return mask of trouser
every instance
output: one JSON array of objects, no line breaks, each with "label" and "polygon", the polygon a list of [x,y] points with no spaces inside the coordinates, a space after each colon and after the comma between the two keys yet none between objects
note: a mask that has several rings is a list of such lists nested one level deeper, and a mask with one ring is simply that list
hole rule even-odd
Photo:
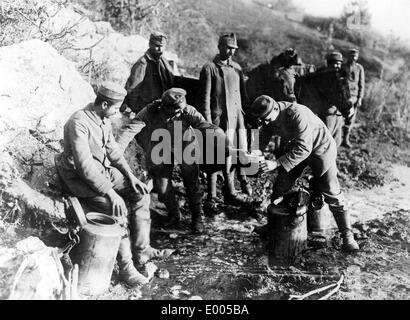
[{"label": "trouser", "polygon": [[357,114],[357,107],[354,107],[354,113],[349,117],[345,117],[343,130],[345,133],[345,135],[350,135],[351,130],[355,122]]},{"label": "trouser", "polygon": [[337,148],[339,148],[342,142],[342,135],[343,121],[343,116],[338,114],[325,114],[327,115],[323,115],[319,118],[324,122],[331,133],[336,143]]},{"label": "trouser", "polygon": [[[235,182],[235,174],[237,173],[238,180],[242,183],[246,183],[247,179],[246,175],[242,172],[241,172],[240,168],[236,168],[232,169],[232,164],[228,163],[222,172],[224,177],[224,193],[228,195],[236,195]],[[214,172],[216,173],[209,174],[207,183],[208,185],[208,198],[217,198],[217,180],[218,172]]]},{"label": "trouser", "polygon": [[[153,167],[148,170],[154,181],[154,187],[158,195],[158,199],[165,204],[166,207],[170,216],[175,215],[179,215],[180,213],[179,205],[177,200],[172,182],[172,176],[174,165],[163,165],[159,166],[155,166],[155,171]],[[203,193],[199,181],[199,168],[197,164],[191,164],[189,165],[184,163],[180,164],[181,172],[190,208],[192,214],[202,211],[202,201]]]},{"label": "trouser", "polygon": [[[150,230],[145,227],[142,228],[134,226],[139,225],[149,226],[150,222],[150,213],[149,209],[150,201],[150,194],[143,195],[135,192],[126,178],[115,167],[108,170],[107,174],[113,184],[113,188],[124,200],[128,206],[128,218],[130,222],[131,229],[130,231],[131,239],[137,239],[139,240],[133,243],[133,250],[142,251],[150,246],[150,238],[149,234]],[[87,211],[94,211],[109,215],[113,215],[111,202],[107,196],[96,196],[89,198],[79,198],[82,205]]]},{"label": "trouser", "polygon": [[[311,184],[315,192],[319,192],[323,194],[324,200],[329,206],[330,211],[336,216],[337,215],[347,213],[344,207],[344,201],[337,175],[338,169],[337,171],[336,161],[334,161],[329,169],[321,176],[314,176],[313,180]],[[291,189],[295,182],[301,175],[307,164],[304,162],[288,172],[281,167],[275,182],[273,192],[271,196],[272,201],[285,194]]]}]

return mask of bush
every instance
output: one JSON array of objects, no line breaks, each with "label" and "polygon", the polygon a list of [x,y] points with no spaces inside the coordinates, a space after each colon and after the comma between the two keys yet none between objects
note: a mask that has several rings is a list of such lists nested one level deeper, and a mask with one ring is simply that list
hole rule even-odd
[{"label": "bush", "polygon": [[57,49],[65,36],[70,34],[75,26],[67,26],[63,28],[57,33],[52,32],[48,27],[49,18],[54,16],[63,8],[68,5],[68,0],[3,0],[0,4],[0,46],[6,46],[32,39],[39,39],[43,41],[51,43]]}]

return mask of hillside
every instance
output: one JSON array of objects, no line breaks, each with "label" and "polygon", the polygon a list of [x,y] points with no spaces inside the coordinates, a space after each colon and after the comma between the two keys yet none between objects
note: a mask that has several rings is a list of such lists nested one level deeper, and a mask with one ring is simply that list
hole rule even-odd
[{"label": "hillside", "polygon": [[[155,194],[151,194],[152,246],[160,248],[170,247],[177,250],[167,261],[155,261],[159,268],[155,278],[140,290],[127,288],[119,281],[118,270],[114,270],[107,295],[87,299],[197,299],[287,299],[292,294],[302,294],[345,278],[340,290],[330,299],[408,299],[410,290],[408,251],[410,247],[410,205],[408,195],[410,183],[410,71],[406,66],[410,61],[410,51],[399,43],[379,47],[370,45],[369,41],[354,42],[357,35],[329,39],[324,26],[328,21],[309,17],[288,16],[293,12],[292,1],[272,0],[277,6],[268,8],[265,0],[22,0],[18,2],[8,0],[0,12],[0,99],[7,112],[0,116],[0,259],[0,295],[0,299],[6,299],[20,265],[13,257],[17,241],[34,235],[49,246],[61,248],[67,243],[67,227],[58,179],[54,165],[54,155],[62,150],[62,127],[68,116],[95,98],[92,86],[107,78],[124,84],[130,66],[146,49],[150,31],[161,29],[169,35],[168,56],[175,60],[184,75],[197,76],[203,64],[216,54],[218,35],[227,32],[236,32],[240,47],[235,57],[246,72],[270,59],[288,46],[296,48],[305,63],[322,64],[330,45],[344,53],[353,45],[361,50],[360,62],[364,65],[367,77],[365,99],[353,132],[353,149],[340,149],[338,157],[340,179],[354,224],[354,232],[361,248],[357,255],[345,255],[340,249],[341,240],[331,219],[326,247],[311,247],[303,252],[289,269],[268,267],[265,243],[253,230],[267,222],[266,210],[276,175],[262,175],[250,178],[254,191],[254,200],[261,205],[240,207],[219,203],[217,217],[206,217],[206,230],[202,235],[190,234],[191,217],[182,180],[177,169],[173,178],[182,216],[181,228],[176,229],[164,228],[162,223],[167,213]],[[141,155],[135,145],[125,153],[135,172],[140,173]],[[365,30],[365,36],[385,41],[371,30]],[[114,128],[120,127],[124,118],[115,119]],[[4,261],[11,263],[13,268],[8,270]]]}]

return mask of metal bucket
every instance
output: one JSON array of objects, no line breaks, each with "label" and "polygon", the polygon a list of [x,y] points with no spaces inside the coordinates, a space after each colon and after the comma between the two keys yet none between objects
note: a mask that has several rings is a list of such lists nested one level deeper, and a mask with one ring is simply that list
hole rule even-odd
[{"label": "metal bucket", "polygon": [[307,216],[307,229],[309,233],[317,234],[325,236],[331,230],[331,226],[330,222],[331,214],[326,204],[322,208],[318,208],[310,207]]},{"label": "metal bucket", "polygon": [[101,294],[107,291],[109,287],[112,273],[122,236],[122,229],[114,218],[104,214],[93,212],[86,214],[87,223],[79,233],[80,243],[71,250],[71,258],[74,263],[79,265],[78,293],[92,296]]},{"label": "metal bucket", "polygon": [[268,208],[268,222],[269,234],[268,247],[269,265],[274,266],[288,266],[294,263],[295,259],[299,253],[307,247],[306,211],[302,212],[297,215],[290,212],[285,206],[279,205],[270,205]]}]

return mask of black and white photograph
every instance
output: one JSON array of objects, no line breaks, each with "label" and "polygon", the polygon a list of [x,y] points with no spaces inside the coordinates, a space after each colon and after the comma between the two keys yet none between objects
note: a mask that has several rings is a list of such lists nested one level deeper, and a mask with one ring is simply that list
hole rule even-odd
[{"label": "black and white photograph", "polygon": [[410,0],[0,0],[0,300],[53,300],[102,301],[132,300],[156,319],[261,318],[264,307],[275,308],[275,300],[383,301],[410,300]]}]

